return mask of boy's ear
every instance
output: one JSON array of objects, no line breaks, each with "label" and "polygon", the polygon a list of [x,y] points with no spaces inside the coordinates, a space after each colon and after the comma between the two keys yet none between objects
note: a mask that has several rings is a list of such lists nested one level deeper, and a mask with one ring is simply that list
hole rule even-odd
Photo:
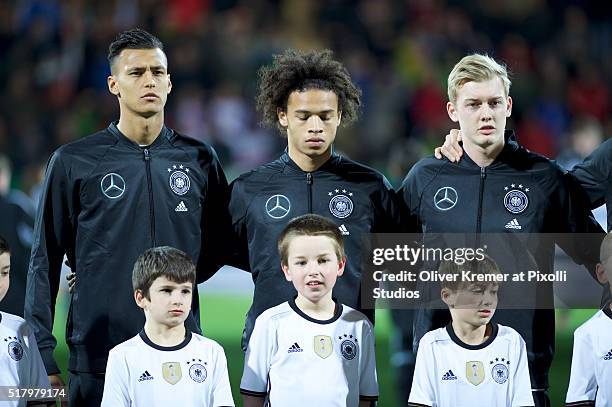
[{"label": "boy's ear", "polygon": [[140,308],[144,309],[145,307],[145,301],[146,299],[142,291],[143,290],[138,289],[136,291],[135,289],[134,295],[135,301]]},{"label": "boy's ear", "polygon": [[605,284],[609,282],[609,280],[606,274],[606,271],[602,263],[597,263],[596,268],[596,276],[598,280],[601,284]]},{"label": "boy's ear", "polygon": [[281,267],[287,281],[292,281],[290,273],[289,274],[289,269],[287,265],[281,263]]},{"label": "boy's ear", "polygon": [[339,261],[338,265],[338,269],[337,276],[342,276],[345,269],[346,263],[346,257],[344,257]]},{"label": "boy's ear", "polygon": [[454,308],[454,303],[451,298],[451,296],[452,292],[447,288],[442,288],[441,293],[441,298],[444,303],[450,308]]}]

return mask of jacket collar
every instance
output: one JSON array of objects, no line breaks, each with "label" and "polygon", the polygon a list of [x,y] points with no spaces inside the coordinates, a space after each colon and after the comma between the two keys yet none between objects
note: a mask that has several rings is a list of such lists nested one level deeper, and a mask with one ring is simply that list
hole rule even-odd
[{"label": "jacket collar", "polygon": [[[125,136],[118,128],[118,120],[110,123],[107,130],[117,138],[118,142],[129,147],[141,149],[142,147],[136,143]],[[161,130],[160,133],[149,147],[149,148],[153,148],[158,146],[171,137],[173,132],[164,125]]]},{"label": "jacket collar", "polygon": [[[513,130],[505,130],[504,137],[505,142],[502,150],[496,158],[487,168],[496,168],[504,165],[511,161],[516,152],[520,147],[515,134]],[[464,154],[458,164],[459,166],[467,168],[481,168],[469,156],[466,152]]]},{"label": "jacket collar", "polygon": [[[292,160],[288,154],[288,150],[286,147],[284,153],[281,155],[280,160],[283,164],[285,168],[293,172],[307,173],[304,171]],[[314,173],[325,170],[336,165],[341,160],[341,156],[334,151],[332,146],[332,154],[330,158],[319,168],[312,173]]]}]

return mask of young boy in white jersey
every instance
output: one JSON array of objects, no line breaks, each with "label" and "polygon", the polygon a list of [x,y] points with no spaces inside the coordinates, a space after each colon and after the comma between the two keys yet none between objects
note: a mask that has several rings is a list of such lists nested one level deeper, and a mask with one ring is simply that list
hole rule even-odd
[{"label": "young boy in white jersey", "polygon": [[283,272],[287,280],[292,282],[298,293],[294,299],[267,310],[258,317],[246,352],[244,368],[240,389],[246,407],[270,405],[298,407],[302,406],[351,407],[375,406],[378,398],[378,387],[376,374],[373,327],[363,314],[334,300],[332,296],[332,290],[338,277],[342,275],[346,262],[342,237],[337,225],[329,219],[313,214],[298,217],[289,222],[278,238],[278,248]]},{"label": "young boy in white jersey", "polygon": [[414,378],[408,402],[408,406],[455,407],[488,407],[492,406],[503,407],[534,406],[531,390],[525,342],[514,329],[491,322],[497,306],[498,283],[488,282],[463,282],[460,277],[462,270],[470,270],[474,276],[500,273],[498,265],[486,255],[482,260],[467,261],[461,266],[452,261],[441,262],[439,269],[440,274],[458,276],[457,281],[445,281],[441,283],[441,297],[450,309],[452,321],[448,326],[428,332],[419,342]]},{"label": "young boy in white jersey", "polygon": [[[20,317],[0,311],[0,353],[0,386],[9,386],[14,390],[19,389],[50,389],[48,377],[33,334],[25,321]],[[4,298],[8,290],[10,282],[10,249],[6,240],[0,236],[0,302]],[[3,387],[0,391],[0,406],[24,406],[29,405],[44,406],[48,404],[41,402],[27,401],[25,397],[18,398],[14,392],[9,392],[8,387]]]},{"label": "young boy in white jersey", "polygon": [[192,302],[192,291],[196,278],[195,265],[185,253],[175,248],[165,246],[148,249],[137,259],[133,270],[132,281],[136,303],[145,313],[145,327],[138,335],[118,345],[110,351],[107,366],[102,405],[108,407],[131,406],[199,406],[205,407],[234,406],[230,388],[225,355],[222,347],[212,340],[191,332],[184,327]]},{"label": "young boy in white jersey", "polygon": [[[609,301],[604,307],[575,331],[570,379],[566,399],[566,406],[612,406],[612,302]],[[612,281],[612,231],[605,236],[600,249],[600,262],[597,266],[596,273],[600,283],[605,284]]]}]

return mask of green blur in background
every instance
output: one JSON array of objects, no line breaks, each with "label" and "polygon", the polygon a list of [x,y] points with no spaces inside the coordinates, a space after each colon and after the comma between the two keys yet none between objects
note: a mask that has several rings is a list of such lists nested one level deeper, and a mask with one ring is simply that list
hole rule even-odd
[{"label": "green blur in background", "polygon": [[[251,302],[251,296],[241,295],[206,294],[200,296],[202,327],[206,336],[219,342],[223,347],[227,356],[230,379],[234,400],[237,406],[242,406],[242,400],[239,393],[239,389],[244,357],[240,347],[240,342],[245,316]],[[573,332],[578,326],[595,314],[596,310],[572,310],[567,312],[557,311],[557,324],[555,357],[550,372],[551,387],[549,392],[553,406],[561,406],[564,402],[570,372]],[[406,405],[406,401],[400,401],[396,394],[395,374],[389,362],[390,352],[389,344],[393,329],[388,310],[378,309],[376,313],[376,353],[378,378],[380,389],[379,407],[393,407]],[[68,356],[68,350],[64,341],[65,325],[67,313],[67,301],[65,296],[60,296],[57,302],[54,333],[59,342],[55,354],[65,381],[67,374],[66,368]]]}]

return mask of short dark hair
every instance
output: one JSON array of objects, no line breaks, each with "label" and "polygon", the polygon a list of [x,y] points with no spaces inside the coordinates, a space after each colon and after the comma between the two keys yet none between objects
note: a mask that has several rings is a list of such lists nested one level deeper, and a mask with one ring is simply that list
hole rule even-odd
[{"label": "short dark hair", "polygon": [[156,37],[143,29],[137,28],[127,30],[120,33],[109,46],[107,59],[112,70],[113,63],[116,57],[125,49],[154,49],[158,48],[163,51],[163,43]]},{"label": "short dark hair", "polygon": [[10,249],[9,245],[7,241],[4,237],[0,236],[0,255],[4,254],[6,252],[10,253]]},{"label": "short dark hair", "polygon": [[338,108],[342,113],[342,124],[346,125],[356,120],[361,102],[361,91],[353,82],[348,71],[343,64],[333,59],[333,52],[329,50],[304,52],[288,49],[282,54],[274,55],[272,65],[261,67],[258,73],[259,79],[259,93],[256,99],[257,110],[262,114],[262,123],[273,128],[275,124],[284,132],[284,128],[278,123],[277,108],[286,111],[289,95],[295,91],[302,91],[310,89],[319,89],[333,91],[338,96]]},{"label": "short dark hair", "polygon": [[139,256],[134,265],[132,277],[132,282],[134,291],[138,290],[142,291],[144,297],[150,299],[149,294],[149,290],[154,281],[159,277],[164,277],[171,281],[179,284],[187,282],[195,284],[196,278],[196,274],[195,265],[187,254],[175,248],[167,246],[162,246],[149,249]]},{"label": "short dark hair", "polygon": [[307,214],[293,219],[285,226],[278,239],[277,246],[282,265],[288,265],[289,247],[292,239],[298,236],[326,236],[333,240],[335,248],[336,255],[339,261],[345,257],[344,242],[337,225],[332,221],[322,216],[314,214]]},{"label": "short dark hair", "polygon": [[445,280],[441,284],[441,288],[446,288],[455,291],[462,290],[472,285],[479,287],[485,288],[491,285],[499,285],[499,282],[465,282],[461,277],[460,279],[463,270],[470,270],[472,276],[481,275],[488,275],[501,274],[499,267],[493,259],[487,255],[484,255],[482,259],[475,258],[471,260],[464,260],[466,261],[459,266],[454,260],[446,260],[441,262],[438,270],[441,275],[454,275],[458,278]]}]

